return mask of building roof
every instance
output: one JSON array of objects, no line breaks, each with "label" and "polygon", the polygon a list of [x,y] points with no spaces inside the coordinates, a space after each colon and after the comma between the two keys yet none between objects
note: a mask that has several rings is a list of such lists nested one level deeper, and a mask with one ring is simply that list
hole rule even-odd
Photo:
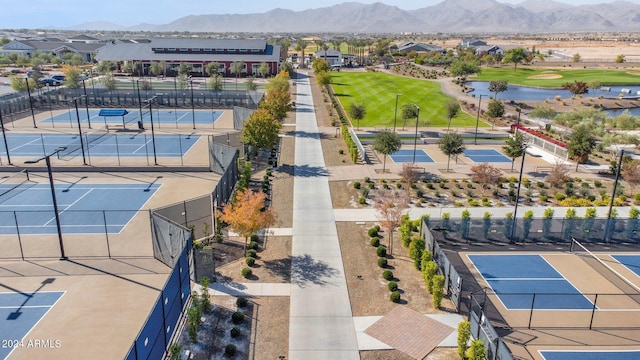
[{"label": "building roof", "polygon": [[30,50],[48,52],[52,52],[64,47],[80,52],[94,52],[106,44],[96,43],[72,43],[60,41],[25,40],[21,40],[17,41],[14,41],[5,45],[2,49],[25,50]]},{"label": "building roof", "polygon": [[324,50],[316,51],[315,54],[316,57],[338,57],[342,55],[340,51],[333,50],[331,49],[327,49],[329,50]]},{"label": "building roof", "polygon": [[424,51],[441,52],[444,50],[442,47],[434,45],[421,43],[410,42],[406,42],[398,45],[398,51],[411,51],[409,50]]},{"label": "building roof", "polygon": [[[255,40],[222,40],[215,40],[189,39],[175,39],[171,40],[167,39],[154,40],[149,43],[124,43],[108,44],[100,49],[96,57],[97,60],[119,61],[130,60],[162,61],[169,62],[192,61],[221,61],[230,62],[241,61],[260,62],[265,61],[276,62],[280,60],[280,45],[267,45],[265,40],[253,41]],[[156,53],[152,49],[157,47],[170,48],[236,48],[251,49],[258,48],[259,43],[264,45],[261,49],[265,49],[265,53],[257,54],[248,54],[244,53],[232,54],[176,53]]]},{"label": "building roof", "polygon": [[70,37],[66,40],[72,41],[74,40],[83,41],[98,41],[99,39],[89,36],[82,34],[80,35],[78,35]]}]

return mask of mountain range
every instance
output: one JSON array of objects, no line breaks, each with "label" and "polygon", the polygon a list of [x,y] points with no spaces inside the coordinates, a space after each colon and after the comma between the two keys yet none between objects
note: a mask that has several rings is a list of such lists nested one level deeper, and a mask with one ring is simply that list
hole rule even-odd
[{"label": "mountain range", "polygon": [[620,0],[609,3],[576,6],[549,0],[526,0],[518,4],[507,4],[492,0],[445,0],[437,4],[415,10],[405,10],[379,2],[371,4],[348,2],[328,7],[299,11],[278,8],[264,13],[242,14],[211,14],[186,16],[166,24],[142,24],[126,27],[103,21],[79,24],[68,30],[87,30],[183,32],[306,33],[398,33],[402,32],[443,33],[541,33],[564,32],[634,32],[640,30],[640,5]]}]

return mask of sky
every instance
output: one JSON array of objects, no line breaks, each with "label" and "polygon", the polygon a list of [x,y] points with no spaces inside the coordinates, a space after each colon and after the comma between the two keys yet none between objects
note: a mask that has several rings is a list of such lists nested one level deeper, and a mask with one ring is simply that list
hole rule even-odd
[{"label": "sky", "polygon": [[[349,0],[323,0],[315,2],[309,2],[301,0],[278,0],[274,1],[256,0],[134,0],[30,0],[21,1],[10,0],[0,0],[1,13],[0,18],[0,28],[20,28],[71,27],[85,22],[106,21],[125,26],[130,26],[142,23],[164,24],[188,15],[262,13],[278,7],[297,11],[340,4]],[[444,0],[352,0],[361,3],[373,3],[379,1],[408,11],[436,4]],[[575,5],[613,2],[613,0],[554,0]],[[496,0],[505,3],[519,3],[523,0]],[[627,0],[627,1],[640,4],[640,0]]]}]

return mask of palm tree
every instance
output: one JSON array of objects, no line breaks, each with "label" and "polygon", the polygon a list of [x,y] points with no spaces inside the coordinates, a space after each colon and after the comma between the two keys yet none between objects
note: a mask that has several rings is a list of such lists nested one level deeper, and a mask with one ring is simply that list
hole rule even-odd
[{"label": "palm tree", "polygon": [[305,66],[305,54],[304,52],[309,43],[304,40],[298,40],[297,42],[296,51],[300,51],[302,55],[302,68],[306,67]]}]

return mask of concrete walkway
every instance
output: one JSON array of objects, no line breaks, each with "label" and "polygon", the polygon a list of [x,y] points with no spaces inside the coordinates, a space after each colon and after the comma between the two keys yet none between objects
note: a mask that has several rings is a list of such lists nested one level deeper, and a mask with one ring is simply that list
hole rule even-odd
[{"label": "concrete walkway", "polygon": [[296,115],[293,220],[292,255],[292,279],[290,301],[289,359],[296,360],[330,359],[334,360],[359,359],[358,346],[344,271],[331,199],[327,174],[320,141],[309,79],[306,72],[300,72],[296,81],[297,98],[296,103]]}]

